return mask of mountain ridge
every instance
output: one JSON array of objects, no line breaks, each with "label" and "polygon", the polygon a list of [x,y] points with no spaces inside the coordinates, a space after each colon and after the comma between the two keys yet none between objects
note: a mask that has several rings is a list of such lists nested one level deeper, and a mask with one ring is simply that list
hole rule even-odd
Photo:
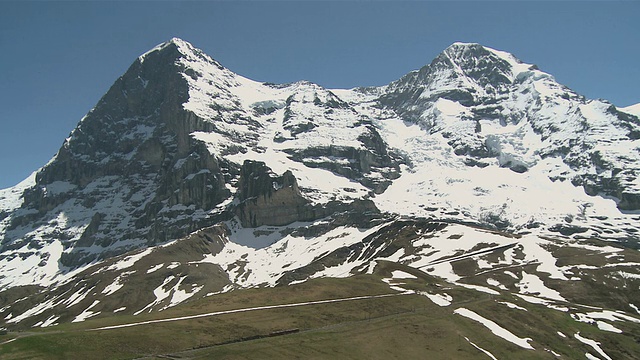
[{"label": "mountain ridge", "polygon": [[[568,281],[585,268],[562,257],[563,252],[591,251],[599,259],[610,255],[612,283],[637,276],[624,265],[633,262],[638,244],[640,197],[640,119],[601,100],[589,100],[556,82],[553,77],[507,53],[474,44],[454,43],[428,64],[383,87],[330,89],[305,81],[279,85],[256,82],[236,74],[188,43],[176,37],[140,55],[76,127],[49,163],[18,186],[0,191],[0,289],[9,294],[34,287],[27,299],[1,308],[0,315],[12,326],[44,326],[122,312],[131,315],[165,309],[196,298],[243,288],[293,285],[316,277],[338,277],[373,273],[380,260],[400,264],[457,284],[473,276],[456,261],[478,261],[471,268],[521,267],[523,272],[505,275],[494,289],[532,295],[533,282],[551,299],[560,301],[569,289]],[[612,308],[628,312],[637,301],[623,289]]]},{"label": "mountain ridge", "polygon": [[[186,157],[192,137],[205,143],[210,154],[237,155],[247,152],[247,145],[260,146],[257,141],[266,125],[252,118],[253,112],[264,112],[284,110],[285,120],[275,135],[276,143],[301,142],[297,134],[308,136],[317,127],[318,118],[323,119],[324,114],[306,114],[301,117],[314,116],[315,123],[297,116],[295,108],[302,103],[301,111],[306,111],[308,102],[327,108],[322,112],[346,110],[350,117],[354,109],[340,99],[331,91],[305,81],[277,87],[266,86],[232,73],[210,57],[183,40],[174,38],[157,46],[140,56],[127,73],[139,71],[138,67],[144,67],[146,58],[157,56],[169,56],[163,62],[175,66],[184,74],[182,79],[176,78],[177,82],[187,81],[189,90],[171,94],[179,97],[170,101],[187,111],[185,128],[177,130],[176,144],[178,157]],[[525,64],[510,54],[471,43],[455,43],[446,49],[430,64],[382,88],[377,92],[395,93],[399,88],[420,89],[423,85],[412,84],[421,81],[446,93],[426,95],[423,89],[418,97],[402,93],[397,96],[402,102],[395,105],[382,95],[379,103],[373,106],[392,110],[402,116],[417,117],[402,110],[417,108],[420,115],[415,120],[420,126],[440,130],[454,147],[456,155],[469,155],[465,161],[485,166],[484,160],[498,154],[500,166],[507,166],[518,172],[524,172],[532,161],[512,156],[500,150],[502,146],[493,139],[482,139],[474,135],[481,126],[479,117],[498,118],[501,123],[509,121],[498,112],[501,106],[484,105],[479,97],[486,97],[488,93],[481,87],[484,83],[490,93],[501,93],[492,84],[512,83],[529,79],[538,80],[547,79],[554,84],[553,78],[538,71],[534,65]],[[374,151],[360,152],[355,173],[352,166],[345,167],[332,162],[328,163],[313,156],[313,152],[327,152],[327,145],[308,147],[302,151],[298,150],[302,144],[284,150],[287,157],[293,158],[307,166],[325,168],[351,178],[358,176],[360,182],[376,188],[373,192],[383,193],[390,180],[372,181],[367,175],[371,163],[389,166],[400,159],[397,154],[385,155],[388,151],[373,122],[374,115],[361,111],[359,116],[370,124],[365,132],[349,130],[348,135],[340,140],[332,133],[321,135],[330,139],[329,152],[332,156],[345,156],[353,160],[354,154],[347,155],[344,151],[360,151],[350,146],[352,139],[364,136],[377,144]],[[54,159],[42,169],[36,178],[36,182],[51,183],[50,172],[63,172],[59,177],[82,186],[87,184],[87,179],[80,179],[82,166],[71,169],[66,163],[67,152],[74,150],[73,139],[82,138],[83,132],[91,133],[92,129],[83,130],[86,125],[84,117],[77,129],[73,131]],[[115,95],[118,91],[124,95],[118,101],[127,103],[113,108],[129,108],[128,113],[138,113],[143,110],[134,107],[145,107],[144,100],[138,104],[131,100],[133,95],[124,92],[146,91],[150,79],[131,75],[129,81],[126,75],[118,80],[97,106],[106,103],[113,104]],[[465,121],[457,122],[450,128],[444,123],[438,125],[429,120],[451,111],[451,104],[465,104],[479,104],[481,109],[455,115],[455,108],[450,115],[464,120],[470,116],[476,120],[465,125]],[[139,160],[151,167],[151,174],[157,171],[161,165],[157,153],[163,151],[156,142],[142,140],[138,146],[145,145],[137,155]],[[120,151],[120,157],[131,156],[131,141],[122,143],[121,149],[108,148],[102,152],[103,157],[92,162],[98,164],[87,168],[88,172],[109,172],[104,156],[113,158],[113,151]],[[133,125],[122,125],[132,127],[123,137],[151,136],[157,120],[152,120],[146,125],[142,119],[134,119]],[[583,185],[589,194],[595,195],[600,191],[591,184],[585,184],[585,180],[573,178],[572,182]],[[625,201],[623,192],[618,194],[624,209],[634,210],[637,200]],[[384,172],[382,178],[398,178],[399,170],[396,164],[395,170]],[[193,201],[183,195],[182,199],[169,200],[171,204],[184,203],[188,206]],[[157,110],[157,104],[149,104],[145,116],[152,117]],[[295,96],[276,95],[280,89],[292,88]],[[444,76],[445,84],[436,78],[419,80],[421,75]],[[126,113],[108,114],[109,118],[129,119]],[[94,142],[91,146],[104,146],[110,142],[117,143],[116,139],[110,140],[106,136],[103,144]],[[223,175],[219,173],[217,186],[224,194],[226,190],[220,181]],[[465,71],[479,76],[474,85]],[[55,201],[51,204],[39,204],[41,211],[56,205]],[[202,203],[202,208],[209,208],[221,199],[208,203]],[[115,176],[121,174],[119,162],[115,162]],[[544,137],[553,135],[542,130],[533,129]],[[346,129],[365,129],[360,126],[348,125]],[[48,197],[36,192],[30,197]],[[158,97],[146,93],[142,99]],[[241,98],[250,98],[249,103],[242,104]],[[194,196],[205,200],[204,192]],[[447,69],[443,75],[439,70],[443,65]],[[365,97],[353,101],[370,101]],[[212,133],[220,134],[214,139],[210,138]],[[147,197],[151,194],[141,194],[137,197]],[[407,77],[418,77],[410,82]],[[201,171],[211,171],[210,166]],[[330,119],[333,127],[337,123]],[[210,98],[216,98],[212,104]],[[167,111],[171,113],[180,109]],[[460,128],[463,124],[467,130]],[[195,178],[204,174],[200,172]],[[400,160],[399,165],[406,161]],[[128,89],[114,89],[124,87]]]},{"label": "mountain ridge", "polygon": [[619,109],[633,115],[638,116],[640,116],[640,103],[632,105]]}]

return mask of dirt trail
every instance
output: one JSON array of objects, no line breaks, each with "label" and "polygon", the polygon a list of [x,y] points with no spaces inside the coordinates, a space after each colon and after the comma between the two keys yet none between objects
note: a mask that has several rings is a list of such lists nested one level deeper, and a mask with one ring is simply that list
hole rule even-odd
[{"label": "dirt trail", "polygon": [[320,304],[341,302],[368,299],[380,298],[398,296],[402,295],[413,294],[413,292],[407,292],[403,293],[398,293],[374,295],[352,297],[304,302],[285,304],[254,307],[229,310],[220,311],[201,314],[179,317],[161,319],[137,322],[118,325],[108,326],[86,330],[89,331],[93,331],[108,330],[143,325],[159,323],[185,320],[229,314],[253,311],[284,308]]}]

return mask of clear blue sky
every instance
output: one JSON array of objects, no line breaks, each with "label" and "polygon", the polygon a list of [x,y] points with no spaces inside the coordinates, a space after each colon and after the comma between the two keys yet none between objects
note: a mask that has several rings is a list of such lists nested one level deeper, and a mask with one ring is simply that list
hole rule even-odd
[{"label": "clear blue sky", "polygon": [[46,163],[77,123],[139,55],[157,44],[177,36],[202,49],[232,71],[255,80],[279,83],[308,80],[329,88],[346,88],[369,85],[384,85],[428,63],[454,41],[474,42],[513,53],[525,62],[537,64],[541,69],[554,75],[558,81],[590,98],[604,98],[621,107],[640,102],[640,1],[592,1],[452,1],[448,2],[418,1],[361,1],[355,2],[321,1],[258,1],[248,2],[214,1],[58,2],[0,1],[0,168],[0,188],[12,186]]}]

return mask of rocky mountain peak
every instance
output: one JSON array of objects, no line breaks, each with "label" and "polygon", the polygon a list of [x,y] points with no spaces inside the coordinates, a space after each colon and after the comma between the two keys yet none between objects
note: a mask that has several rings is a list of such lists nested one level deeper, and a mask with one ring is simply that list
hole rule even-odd
[{"label": "rocky mountain peak", "polygon": [[454,67],[454,70],[467,77],[477,82],[480,86],[485,87],[490,84],[494,86],[499,84],[510,83],[512,80],[512,72],[513,65],[521,62],[510,54],[506,53],[499,53],[494,50],[484,47],[478,44],[467,44],[455,43],[441,53],[442,57],[438,56],[435,61],[442,61]]},{"label": "rocky mountain peak", "polygon": [[[66,250],[47,260],[70,268],[139,247],[148,242],[155,243],[185,235],[197,227],[199,221],[206,221],[206,214],[230,194],[225,185],[224,165],[191,135],[195,131],[213,131],[213,125],[184,106],[193,96],[189,79],[199,76],[198,65],[226,74],[230,73],[211,58],[180,39],[173,39],[143,54],[111,87],[98,103],[79,123],[50,162],[38,172],[34,186],[25,190],[20,208],[15,211],[2,229],[2,250],[29,247],[28,254],[39,254],[41,249],[58,243]],[[175,225],[163,225],[163,218],[174,214]],[[189,220],[185,216],[193,216],[197,211],[201,214]],[[33,232],[33,223],[40,230]]]},{"label": "rocky mountain peak", "polygon": [[537,72],[537,66],[526,64],[507,52],[496,50],[473,43],[454,43],[442,52],[430,63],[415,71],[411,72],[388,86],[386,93],[380,97],[381,105],[392,108],[403,116],[418,122],[437,99],[444,99],[458,103],[464,106],[471,106],[494,102],[498,99],[507,96],[516,82],[521,81],[521,73]]},{"label": "rocky mountain peak", "polygon": [[220,64],[201,50],[195,47],[191,43],[176,37],[157,45],[148,51],[141,55],[139,57],[140,62],[144,62],[149,54],[160,52],[175,52],[179,53],[179,56],[185,58],[193,60],[194,59],[199,59],[211,63],[215,63],[222,68]]}]

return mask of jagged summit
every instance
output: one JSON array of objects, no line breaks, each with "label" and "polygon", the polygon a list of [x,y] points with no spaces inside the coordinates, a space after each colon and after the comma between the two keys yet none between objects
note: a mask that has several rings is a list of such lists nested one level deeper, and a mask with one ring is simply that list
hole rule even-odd
[{"label": "jagged summit", "polygon": [[432,63],[420,70],[433,75],[439,75],[438,87],[446,86],[443,82],[450,80],[452,86],[465,87],[479,96],[493,95],[505,91],[505,87],[515,82],[521,73],[529,71],[538,70],[536,66],[524,63],[511,54],[506,52],[497,50],[473,43],[454,43],[437,56]]},{"label": "jagged summit", "polygon": [[456,46],[460,46],[462,47],[469,46],[476,46],[480,45],[479,43],[467,42],[457,41],[453,43],[448,47]]},{"label": "jagged summit", "polygon": [[175,37],[174,38],[159,44],[155,46],[138,57],[142,61],[143,61],[145,57],[149,54],[153,52],[160,51],[172,45],[176,47],[179,47],[182,43],[185,47],[189,45],[192,45],[179,38]]},{"label": "jagged summit", "polygon": [[447,54],[451,57],[457,59],[474,57],[478,58],[481,57],[494,56],[508,62],[512,65],[523,64],[529,66],[533,66],[529,64],[525,64],[519,59],[509,52],[499,50],[476,43],[455,42],[441,52]]},{"label": "jagged summit", "polygon": [[159,44],[154,47],[138,57],[142,63],[146,57],[150,54],[156,52],[165,50],[171,48],[175,49],[184,56],[192,56],[197,55],[205,57],[210,59],[210,57],[202,52],[201,50],[196,48],[190,43],[186,41],[176,37]]},{"label": "jagged summit", "polygon": [[448,93],[454,96],[454,100],[467,102],[471,101],[480,102],[483,98],[492,97],[507,92],[507,88],[515,83],[532,76],[553,78],[551,76],[538,70],[537,66],[523,62],[510,53],[486,47],[476,43],[462,43],[458,42],[451,45],[443,51],[429,64],[416,71],[411,72],[404,77],[390,84],[390,92],[397,92],[406,89],[411,92],[422,91],[421,97],[427,97],[440,96],[437,94]]},{"label": "jagged summit", "polygon": [[171,43],[174,44],[179,47],[185,47],[191,49],[195,49],[195,47],[190,43],[189,42],[177,37],[174,37],[171,39],[164,43],[167,44]]}]

